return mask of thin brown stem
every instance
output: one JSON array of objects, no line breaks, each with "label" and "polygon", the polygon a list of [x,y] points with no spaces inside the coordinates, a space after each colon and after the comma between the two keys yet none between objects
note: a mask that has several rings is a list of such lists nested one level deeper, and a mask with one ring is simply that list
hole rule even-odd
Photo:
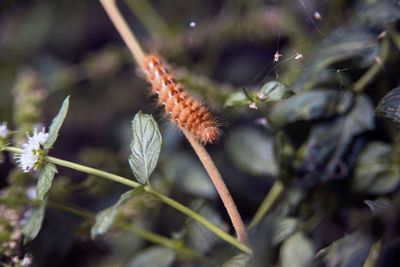
[{"label": "thin brown stem", "polygon": [[[222,178],[210,156],[205,149],[189,131],[181,127],[181,129],[197,154],[213,182],[227,210],[238,237],[239,241],[248,244],[248,238],[246,229],[240,215],[232,198]],[[135,58],[141,68],[143,68],[142,64],[144,59],[145,55],[140,45],[132,32],[127,25],[116,5],[115,0],[100,0],[107,13],[123,39]]]},{"label": "thin brown stem", "polygon": [[240,241],[248,245],[248,237],[246,229],[240,215],[234,202],[229,191],[222,178],[213,161],[208,153],[203,146],[191,132],[182,127],[179,127],[185,135],[188,140],[195,151],[210,177],[215,186],[232,222],[234,228]]}]

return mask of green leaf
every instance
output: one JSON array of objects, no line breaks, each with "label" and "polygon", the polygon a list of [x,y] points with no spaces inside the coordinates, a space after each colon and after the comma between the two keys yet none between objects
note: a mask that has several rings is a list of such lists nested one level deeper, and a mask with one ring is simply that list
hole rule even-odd
[{"label": "green leaf", "polygon": [[[383,25],[396,22],[400,19],[400,7],[396,1],[388,0],[379,0],[372,4],[368,4],[360,6],[356,9],[359,10],[358,19],[363,22],[369,25]],[[367,2],[369,1],[364,1]]]},{"label": "green leaf", "polygon": [[[320,78],[324,70],[329,70],[330,65],[340,62],[352,60],[345,65],[356,68],[366,68],[375,63],[375,59],[379,54],[380,48],[376,32],[372,31],[368,28],[363,26],[353,26],[349,27],[341,27],[329,34],[314,51],[315,56],[312,61],[296,80],[296,81],[291,87],[294,92],[306,91],[309,90],[315,86],[317,81],[322,82]],[[338,76],[336,87],[342,87],[343,83],[340,72],[337,72]],[[336,69],[330,70],[336,72]]]},{"label": "green leaf", "polygon": [[286,85],[278,81],[270,81],[263,85],[260,91],[261,100],[264,102],[281,101],[279,100],[285,99],[293,95],[294,93],[293,91],[289,89]]},{"label": "green leaf", "polygon": [[354,232],[334,242],[327,247],[322,249],[317,253],[316,257],[322,258],[326,266],[335,266],[362,267],[374,242],[371,238],[363,233],[359,232]]},{"label": "green leaf", "polygon": [[95,224],[92,226],[91,231],[91,238],[94,239],[99,235],[101,235],[107,232],[114,222],[116,216],[121,206],[122,206],[136,195],[140,193],[141,193],[142,189],[136,188],[128,191],[121,195],[119,199],[115,204],[108,208],[101,211],[96,215],[95,220]]},{"label": "green leaf", "polygon": [[224,107],[231,107],[242,106],[246,106],[252,103],[252,101],[248,99],[244,92],[241,91],[230,93],[224,104]]},{"label": "green leaf", "polygon": [[251,259],[250,255],[249,255],[245,253],[241,253],[232,257],[221,266],[224,267],[245,267],[250,260]]},{"label": "green leaf", "polygon": [[69,100],[70,96],[67,96],[63,102],[59,112],[54,119],[53,119],[49,129],[49,136],[45,144],[44,145],[44,150],[48,150],[52,147],[56,140],[58,136],[59,131],[63,123],[68,111],[69,105]]},{"label": "green leaf", "polygon": [[295,93],[291,90],[284,84],[278,81],[270,81],[263,85],[259,92],[253,92],[251,95],[252,101],[243,91],[234,92],[229,95],[224,104],[224,107],[249,106],[253,102],[260,103],[264,103],[278,101],[285,99],[289,97]]},{"label": "green leaf", "polygon": [[373,109],[371,101],[364,95],[360,95],[355,98],[354,104],[350,112],[344,116],[340,116],[331,121],[318,124],[312,129],[307,144],[307,153],[303,160],[303,164],[302,165],[310,169],[323,166],[327,171],[327,177],[332,177],[330,174],[334,172],[339,160],[343,157],[354,136],[355,136],[366,131],[374,129],[375,125],[373,114]]},{"label": "green leaf", "polygon": [[380,254],[379,253],[381,249],[381,240],[378,240],[371,248],[369,252],[368,256],[363,266],[364,267],[373,267],[377,266],[377,264],[379,257],[376,256]]},{"label": "green leaf", "polygon": [[382,115],[396,122],[396,123],[400,123],[400,87],[399,87],[392,90],[383,97],[380,101],[375,111],[378,115]]},{"label": "green leaf", "polygon": [[[213,247],[221,241],[219,237],[208,229],[198,222],[190,219],[187,228],[187,240],[185,240],[189,247],[193,248],[197,251],[203,254],[212,251]],[[219,213],[210,206],[205,204],[203,200],[199,199],[192,202],[190,208],[205,218],[210,222],[221,229],[225,229],[226,224],[222,219]]]},{"label": "green leaf", "polygon": [[22,227],[22,232],[24,235],[24,245],[25,245],[31,241],[36,237],[40,230],[41,229],[45,213],[46,206],[47,202],[47,198],[40,206],[32,210],[32,212],[30,216]]},{"label": "green leaf", "polygon": [[48,192],[50,189],[54,178],[56,173],[58,173],[57,169],[55,165],[51,163],[47,163],[43,168],[41,171],[38,182],[36,188],[36,195],[37,199],[42,200],[47,196]]},{"label": "green leaf", "polygon": [[149,182],[149,179],[156,166],[159,156],[162,144],[162,138],[157,124],[152,115],[143,114],[140,110],[136,115],[132,122],[132,127],[133,137],[130,148],[132,154],[129,157],[129,163],[135,177],[140,183],[145,184]]},{"label": "green leaf", "polygon": [[284,217],[282,218],[277,218],[274,224],[272,238],[272,243],[275,245],[279,244],[295,232],[298,222],[295,218]]},{"label": "green leaf", "polygon": [[400,183],[400,167],[394,161],[392,153],[393,146],[391,145],[380,142],[370,142],[364,149],[358,159],[355,169],[353,184],[353,188],[358,192],[369,194],[385,194],[394,191]]},{"label": "green leaf", "polygon": [[284,241],[281,248],[280,253],[280,257],[281,267],[290,267],[294,266],[301,267],[306,267],[310,266],[315,254],[315,249],[313,244],[302,232],[298,232],[293,235]]},{"label": "green leaf", "polygon": [[144,267],[142,266],[151,267],[166,267],[171,266],[175,259],[175,253],[172,249],[158,246],[154,246],[138,252],[137,252],[135,256],[124,266],[127,267]]},{"label": "green leaf", "polygon": [[393,209],[393,205],[391,203],[388,199],[384,198],[385,199],[378,199],[373,201],[369,200],[365,200],[364,202],[370,209],[374,214],[381,214],[388,213]]},{"label": "green leaf", "polygon": [[191,194],[198,197],[207,198],[214,198],[217,194],[216,190],[213,184],[204,168],[198,160],[193,154],[189,153],[181,152],[183,153],[177,153],[168,157],[168,166],[164,165],[163,168],[163,172],[167,178],[170,178],[170,182],[177,186],[178,189]]},{"label": "green leaf", "polygon": [[258,131],[257,129],[248,127],[242,127],[234,130],[230,135],[227,142],[226,147],[228,151],[227,155],[241,170],[254,175],[266,175],[264,174],[275,175],[278,173],[278,169],[274,153],[273,138]]},{"label": "green leaf", "polygon": [[306,92],[302,92],[280,102],[275,104],[270,112],[270,118],[274,125],[280,127],[290,123],[302,120],[312,120],[332,117],[333,115],[346,113],[351,106],[353,102],[352,94],[347,91],[329,90],[318,89]]}]

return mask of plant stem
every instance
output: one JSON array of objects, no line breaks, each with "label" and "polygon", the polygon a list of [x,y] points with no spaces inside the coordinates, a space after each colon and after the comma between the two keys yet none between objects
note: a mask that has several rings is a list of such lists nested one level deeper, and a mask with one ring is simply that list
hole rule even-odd
[{"label": "plant stem", "polygon": [[[178,210],[202,224],[211,231],[215,233],[216,235],[230,243],[232,245],[249,254],[251,254],[252,250],[244,244],[225,232],[220,229],[211,223],[205,218],[181,204],[157,191],[153,189],[149,186],[145,186],[145,191],[155,196],[166,204]],[[98,176],[104,178],[129,186],[135,188],[142,186],[144,186],[127,178],[85,166],[53,157],[49,156],[45,156],[44,160],[52,163],[73,169]],[[7,146],[2,148],[2,150],[17,153],[23,153],[22,149],[14,147]]]},{"label": "plant stem", "polygon": [[168,197],[151,188],[151,186],[145,186],[145,191],[151,194],[170,206],[176,209],[197,221],[213,232],[221,238],[245,252],[252,255],[252,250],[243,243],[238,240],[220,229],[203,217],[197,213]]},{"label": "plant stem", "polygon": [[[139,228],[124,222],[121,219],[117,218],[114,221],[113,225],[121,229],[136,235],[144,239],[157,244],[172,248],[192,258],[197,258],[207,262],[211,260],[186,247],[179,241],[171,239],[165,237],[147,230]],[[95,221],[96,215],[89,211],[79,208],[68,206],[63,205],[56,203],[51,202],[47,202],[47,207],[48,207],[68,212],[69,213],[74,214],[91,221]],[[39,205],[42,203],[38,201],[31,201],[27,199],[23,199],[18,202],[25,205]],[[4,198],[0,198],[0,203],[8,204],[11,200]]]},{"label": "plant stem", "polygon": [[[238,237],[241,242],[248,244],[248,239],[246,229],[231,196],[216,167],[208,153],[192,134],[182,127],[180,128],[182,130],[200,159],[211,178],[227,210]],[[117,7],[116,8],[115,0],[100,0],[107,13],[135,58],[141,68],[143,68],[144,53],[131,30],[128,27]]]},{"label": "plant stem", "polygon": [[[199,258],[203,260],[209,261],[208,259],[194,251],[182,245],[181,241],[170,239],[155,233],[144,229],[133,226],[122,221],[118,218],[116,218],[113,225],[121,229],[139,236],[144,239],[157,244],[172,248],[176,250],[193,258]],[[68,212],[82,217],[90,220],[95,222],[95,214],[85,210],[73,207],[61,205],[59,204],[48,202],[47,206]]]},{"label": "plant stem", "polygon": [[377,59],[376,61],[354,84],[352,87],[353,92],[358,93],[362,92],[369,82],[378,74],[381,69],[383,69],[383,62],[385,62],[386,61],[389,54],[389,42],[388,38],[384,38],[382,42],[381,49],[379,57],[379,62]]},{"label": "plant stem", "polygon": [[284,187],[282,182],[278,180],[273,184],[273,185],[267,195],[258,209],[249,226],[249,228],[251,228],[257,225],[269,210],[272,206],[272,205],[275,201],[280,195],[283,190]]},{"label": "plant stem", "polygon": [[248,245],[248,237],[246,229],[240,215],[234,202],[229,191],[216,167],[213,161],[207,152],[202,144],[200,144],[193,134],[184,128],[182,126],[181,129],[195,151],[210,177],[215,186],[224,205],[228,213],[240,241]]},{"label": "plant stem", "polygon": [[[104,178],[135,188],[142,186],[141,184],[124,177],[113,174],[103,171],[82,165],[68,161],[60,159],[50,156],[45,156],[44,159],[45,161],[73,169]],[[19,148],[7,146],[4,150],[16,153],[23,153],[23,150]]]},{"label": "plant stem", "polygon": [[140,65],[142,64],[145,54],[136,38],[132,33],[129,28],[127,24],[120,13],[120,12],[115,3],[115,0],[100,0],[100,1],[111,20],[131,52]]}]

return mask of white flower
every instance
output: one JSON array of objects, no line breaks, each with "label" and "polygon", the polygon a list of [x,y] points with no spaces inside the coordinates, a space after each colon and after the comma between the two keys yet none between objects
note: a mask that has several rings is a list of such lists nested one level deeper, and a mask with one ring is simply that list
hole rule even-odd
[{"label": "white flower", "polygon": [[27,132],[26,135],[28,139],[28,145],[30,148],[35,150],[40,149],[40,145],[44,145],[49,135],[48,133],[45,133],[45,129],[44,126],[40,132],[39,133],[37,128],[35,128],[33,132],[33,136],[29,136]]},{"label": "white flower", "polygon": [[7,123],[5,122],[3,122],[0,126],[0,137],[5,138],[7,137],[10,132],[7,127]]},{"label": "white flower", "polygon": [[258,108],[256,104],[256,102],[255,104],[254,102],[250,104],[249,107],[249,108],[257,110]]},{"label": "white flower", "polygon": [[21,264],[23,266],[28,266],[32,264],[32,262],[33,258],[31,254],[25,254],[24,258],[22,259]]},{"label": "white flower", "polygon": [[37,128],[35,128],[31,137],[27,132],[26,134],[28,141],[28,143],[22,145],[23,149],[23,154],[16,154],[14,158],[15,158],[17,162],[24,172],[28,172],[33,169],[35,169],[35,165],[39,158],[39,150],[41,150],[41,145],[44,145],[49,135],[47,132],[46,134],[44,126],[40,132]]},{"label": "white flower", "polygon": [[28,172],[34,168],[36,163],[38,159],[38,153],[34,150],[30,149],[25,143],[26,146],[24,146],[24,152],[21,154],[16,154],[14,158],[15,158],[20,167],[22,168],[23,172]]}]

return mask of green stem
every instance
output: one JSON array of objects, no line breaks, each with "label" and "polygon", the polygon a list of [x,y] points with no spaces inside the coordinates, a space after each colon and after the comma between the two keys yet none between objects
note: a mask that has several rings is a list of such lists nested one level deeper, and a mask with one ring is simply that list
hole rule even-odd
[{"label": "green stem", "polygon": [[172,199],[162,194],[155,190],[150,186],[145,186],[144,190],[149,193],[158,198],[165,203],[170,206],[178,210],[188,216],[194,219],[200,223],[213,232],[221,238],[245,252],[252,255],[252,250],[247,246],[241,242],[237,239],[223,231],[219,228],[197,213],[188,208]]},{"label": "green stem", "polygon": [[249,226],[249,228],[251,228],[258,224],[272,206],[272,205],[275,201],[280,195],[283,190],[284,187],[282,182],[277,180],[273,185],[272,187],[263,201],[252,220]]},{"label": "green stem", "polygon": [[379,56],[380,61],[376,61],[361,77],[357,82],[355,82],[352,88],[353,92],[358,93],[362,92],[367,85],[379,72],[383,67],[383,64],[387,59],[389,52],[389,42],[388,38],[384,38],[382,42],[380,55]]},{"label": "green stem", "polygon": [[400,49],[400,37],[399,32],[398,32],[391,26],[388,27],[388,32],[391,39],[397,48],[399,51]]},{"label": "green stem", "polygon": [[[45,156],[44,159],[45,161],[73,169],[104,178],[135,188],[142,186],[141,184],[121,176],[120,176],[103,171],[82,165],[68,161],[60,159],[50,156]],[[23,150],[19,148],[13,147],[7,146],[9,147],[4,147],[3,150],[12,152],[17,153],[23,153]]]},{"label": "green stem", "polygon": [[[162,201],[166,204],[178,210],[202,224],[207,228],[218,236],[226,241],[232,245],[249,254],[253,251],[247,246],[232,236],[226,233],[211,223],[206,219],[200,215],[181,204],[151,188],[150,186],[146,186],[145,191],[151,194],[156,197]],[[44,160],[55,164],[91,174],[117,182],[131,187],[136,188],[142,185],[127,178],[109,173],[75,163],[63,160],[53,157],[49,156],[45,156]],[[2,148],[2,150],[17,153],[23,153],[22,149],[14,147],[7,146]]]},{"label": "green stem", "polygon": [[[144,229],[139,228],[124,222],[120,219],[116,218],[114,221],[113,225],[121,229],[136,235],[144,239],[154,243],[169,247],[178,251],[192,258],[196,258],[208,262],[211,260],[186,247],[180,241],[171,239],[165,237]],[[69,213],[77,215],[91,221],[95,221],[96,215],[86,210],[74,207],[69,206],[65,206],[57,203],[47,202],[48,207],[68,212]],[[41,202],[28,200],[29,199],[23,199],[18,202],[25,205],[40,205]],[[0,203],[8,204],[11,200],[4,198],[0,198]]]},{"label": "green stem", "polygon": [[[181,242],[177,240],[173,240],[157,234],[147,230],[139,228],[121,221],[121,219],[116,218],[113,225],[121,229],[141,237],[142,238],[151,242],[165,246],[176,250],[193,258],[200,258],[204,260],[209,261],[208,259],[194,251],[188,248],[183,246]],[[74,214],[92,221],[95,221],[95,215],[88,211],[74,207],[66,206],[54,203],[48,202],[47,206],[68,212]]]}]

